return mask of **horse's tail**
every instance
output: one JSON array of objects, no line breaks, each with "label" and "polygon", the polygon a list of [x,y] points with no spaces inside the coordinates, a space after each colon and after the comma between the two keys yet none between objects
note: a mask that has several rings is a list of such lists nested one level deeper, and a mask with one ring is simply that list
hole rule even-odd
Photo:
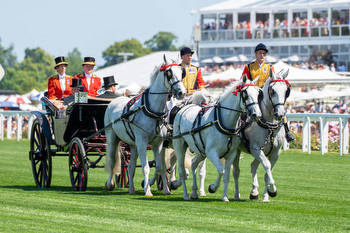
[{"label": "horse's tail", "polygon": [[112,126],[107,126],[112,122],[111,119],[111,108],[108,106],[105,112],[104,119],[105,131],[107,148],[107,152],[105,171],[111,174],[111,173],[116,174],[116,173],[120,174],[121,164],[120,165],[121,162],[120,157],[121,159],[119,140],[115,132],[114,131]]}]

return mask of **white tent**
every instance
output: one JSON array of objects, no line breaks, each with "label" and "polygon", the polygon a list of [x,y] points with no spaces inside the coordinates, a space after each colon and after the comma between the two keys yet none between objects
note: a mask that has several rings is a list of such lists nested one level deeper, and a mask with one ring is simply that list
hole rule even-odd
[{"label": "white tent", "polygon": [[[165,51],[163,52],[158,52],[152,53],[143,57],[137,58],[129,61],[125,63],[121,63],[97,70],[96,73],[101,79],[107,76],[114,75],[116,82],[121,86],[128,86],[132,84],[137,84],[143,87],[149,86],[150,76],[157,65],[163,64],[163,55],[166,54],[167,58],[173,63],[180,63],[181,61],[180,55],[178,51],[174,52]],[[196,59],[195,53],[193,59]]]},{"label": "white tent", "polygon": [[213,59],[209,58],[205,59],[200,62],[203,63],[209,64],[213,63]]},{"label": "white tent", "polygon": [[217,56],[214,56],[212,59],[214,63],[215,63],[219,64],[224,62],[224,61],[221,57]]},{"label": "white tent", "polygon": [[267,55],[265,59],[266,61],[266,62],[270,63],[274,63],[278,61],[277,58],[269,55]]},{"label": "white tent", "polygon": [[239,62],[239,58],[237,56],[234,56],[224,59],[225,62],[234,62],[232,63],[236,62]]},{"label": "white tent", "polygon": [[204,81],[220,80],[227,80],[232,79],[239,80],[242,74],[242,69],[237,69],[231,68],[223,72],[219,73],[213,73],[209,75],[205,76],[203,76]]},{"label": "white tent", "polygon": [[238,57],[241,62],[247,62],[249,60],[248,57],[243,54],[239,54]]},{"label": "white tent", "polygon": [[327,69],[323,70],[308,70],[296,68],[289,65],[281,61],[280,61],[275,64],[274,65],[274,69],[277,74],[281,69],[289,69],[289,74],[287,78],[292,84],[295,83],[348,83],[350,82],[350,78],[345,76],[341,76]]}]

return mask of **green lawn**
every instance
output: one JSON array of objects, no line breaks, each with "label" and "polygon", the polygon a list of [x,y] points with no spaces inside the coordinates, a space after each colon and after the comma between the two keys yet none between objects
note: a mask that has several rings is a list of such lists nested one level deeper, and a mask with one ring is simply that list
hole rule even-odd
[{"label": "green lawn", "polygon": [[[246,154],[241,161],[241,172],[240,185],[242,201],[233,201],[233,181],[231,177],[230,194],[231,201],[227,204],[221,201],[223,184],[217,192],[195,201],[182,201],[182,187],[175,191],[169,196],[165,196],[152,187],[154,198],[145,198],[140,185],[142,177],[139,167],[135,176],[137,195],[129,195],[126,189],[117,189],[111,192],[104,191],[104,186],[107,176],[103,169],[90,169],[87,192],[75,192],[71,190],[68,168],[68,157],[53,157],[53,176],[51,189],[39,189],[35,187],[30,164],[28,159],[29,141],[0,141],[0,232],[350,232],[350,156],[345,154],[342,158],[336,154],[328,154],[324,156],[317,152],[308,155],[299,151],[288,151],[283,153],[273,172],[278,190],[278,196],[267,203],[260,201],[249,201],[249,193],[251,185],[250,164],[252,157]],[[216,172],[213,166],[208,161],[206,186],[215,180]],[[259,168],[260,193],[263,193],[263,170]],[[187,188],[191,189],[189,180]]]}]

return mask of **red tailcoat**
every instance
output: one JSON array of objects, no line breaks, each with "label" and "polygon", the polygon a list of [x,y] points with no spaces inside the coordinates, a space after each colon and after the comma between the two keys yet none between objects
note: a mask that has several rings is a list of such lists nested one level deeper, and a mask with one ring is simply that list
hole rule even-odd
[{"label": "red tailcoat", "polygon": [[94,97],[98,95],[97,92],[100,88],[101,90],[101,79],[97,76],[94,74],[91,76],[90,81],[90,88],[88,88],[88,85],[87,80],[85,76],[85,74],[79,74],[74,77],[82,79],[82,85],[86,88],[84,89],[88,90],[88,95],[92,97]]},{"label": "red tailcoat", "polygon": [[58,76],[50,77],[48,81],[48,98],[51,99],[60,99],[60,100],[64,97],[66,97],[72,95],[71,85],[72,83],[72,76],[66,75],[65,77],[65,81],[66,87],[64,93],[62,90],[59,78]]}]

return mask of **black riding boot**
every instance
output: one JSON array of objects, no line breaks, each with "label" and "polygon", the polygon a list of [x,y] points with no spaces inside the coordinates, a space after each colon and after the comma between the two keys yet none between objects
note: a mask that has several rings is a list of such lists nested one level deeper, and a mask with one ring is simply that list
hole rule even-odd
[{"label": "black riding boot", "polygon": [[284,123],[285,135],[287,142],[291,142],[291,141],[295,140],[295,138],[290,131],[287,123]]}]

